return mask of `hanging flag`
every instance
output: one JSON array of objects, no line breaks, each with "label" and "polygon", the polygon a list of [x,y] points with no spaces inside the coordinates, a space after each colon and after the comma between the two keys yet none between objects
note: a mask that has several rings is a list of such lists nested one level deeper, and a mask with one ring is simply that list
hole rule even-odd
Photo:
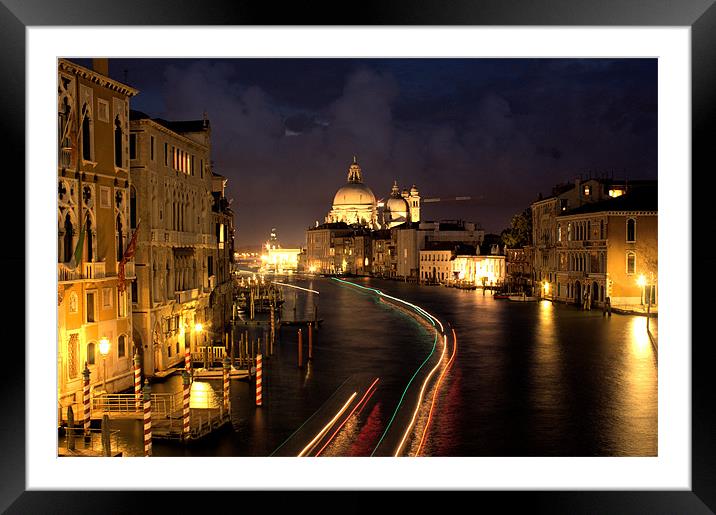
[{"label": "hanging flag", "polygon": [[123,256],[118,265],[118,291],[121,292],[125,291],[126,287],[125,282],[125,265],[128,260],[134,257],[136,250],[137,238],[138,230],[141,224],[141,220],[140,220],[124,253]]},{"label": "hanging flag", "polygon": [[83,250],[85,233],[85,228],[86,222],[82,226],[80,232],[79,238],[74,252],[71,260],[68,267],[73,270],[77,268],[81,262]]}]

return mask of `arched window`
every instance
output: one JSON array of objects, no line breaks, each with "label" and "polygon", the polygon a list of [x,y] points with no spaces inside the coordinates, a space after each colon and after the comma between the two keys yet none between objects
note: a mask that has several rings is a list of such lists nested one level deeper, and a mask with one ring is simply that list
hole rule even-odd
[{"label": "arched window", "polygon": [[626,273],[629,274],[634,274],[636,271],[636,256],[634,252],[627,252],[627,268]]},{"label": "arched window", "polygon": [[63,262],[67,263],[71,261],[72,257],[73,250],[72,246],[73,238],[73,227],[71,219],[69,212],[66,216],[64,226],[64,237],[63,241],[64,251]]},{"label": "arched window", "polygon": [[88,215],[86,223],[87,252],[87,261],[92,263],[93,259],[93,247],[92,226],[92,222],[90,217]]},{"label": "arched window", "polygon": [[135,229],[137,225],[137,209],[136,202],[137,204],[136,194],[136,190],[133,185],[130,188],[130,228]]},{"label": "arched window", "polygon": [[123,166],[122,151],[122,141],[123,137],[121,119],[117,116],[114,123],[114,136],[115,158],[115,167],[121,168]]},{"label": "arched window", "polygon": [[95,344],[91,341],[87,346],[87,362],[90,366],[95,364]]},{"label": "arched window", "polygon": [[119,213],[116,218],[117,243],[117,262],[121,261],[123,254],[124,248],[123,250],[124,245],[123,240],[123,232],[122,234],[123,228],[121,218]]},{"label": "arched window", "polygon": [[627,242],[635,242],[635,230],[636,220],[631,218],[627,220],[626,239]]},{"label": "arched window", "polygon": [[84,104],[82,110],[83,111],[82,128],[81,135],[82,133],[82,158],[87,161],[91,161],[91,122],[89,110],[87,104]]},{"label": "arched window", "polygon": [[122,358],[126,356],[126,335],[120,335],[118,339],[118,343],[117,347],[118,357]]}]

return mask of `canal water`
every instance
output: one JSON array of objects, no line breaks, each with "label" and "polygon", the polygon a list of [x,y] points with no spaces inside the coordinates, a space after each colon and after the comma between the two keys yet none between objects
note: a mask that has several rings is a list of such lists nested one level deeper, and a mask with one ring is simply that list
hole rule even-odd
[{"label": "canal water", "polygon": [[[458,339],[457,357],[442,386],[423,455],[439,456],[657,456],[657,365],[643,317],[616,315],[605,317],[600,310],[584,312],[572,306],[544,302],[514,302],[494,299],[487,293],[372,279],[354,279],[361,285],[373,287],[421,306],[454,328]],[[154,456],[270,456],[350,378],[379,378],[377,390],[362,410],[348,424],[323,455],[369,456],[392,418],[408,381],[432,349],[435,336],[411,317],[380,302],[373,295],[323,277],[310,280],[293,280],[294,284],[320,291],[320,296],[301,291],[287,294],[282,318],[292,319],[295,298],[297,319],[312,319],[318,304],[318,318],[324,320],[319,330],[314,332],[314,359],[307,365],[307,334],[303,335],[304,368],[297,367],[297,328],[282,327],[274,355],[265,359],[263,407],[255,408],[254,383],[231,380],[232,424],[201,441],[188,445],[154,441]],[[135,421],[113,421],[113,428],[121,430],[120,449],[127,455],[141,455],[141,425]],[[153,392],[180,390],[181,378],[176,375],[153,385]],[[220,381],[208,381],[196,386],[204,399],[211,399],[211,390],[221,390]]]}]

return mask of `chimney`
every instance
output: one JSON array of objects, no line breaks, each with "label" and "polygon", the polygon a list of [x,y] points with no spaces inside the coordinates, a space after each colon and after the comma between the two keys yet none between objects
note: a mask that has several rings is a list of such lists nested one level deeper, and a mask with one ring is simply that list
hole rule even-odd
[{"label": "chimney", "polygon": [[98,73],[103,75],[108,76],[109,72],[108,58],[92,58],[92,64],[93,70]]}]

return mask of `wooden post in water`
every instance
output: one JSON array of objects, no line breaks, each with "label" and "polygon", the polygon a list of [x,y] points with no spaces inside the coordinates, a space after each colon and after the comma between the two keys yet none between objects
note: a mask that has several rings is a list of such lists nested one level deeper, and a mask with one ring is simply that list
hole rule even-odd
[{"label": "wooden post in water", "polygon": [[90,372],[86,361],[85,363],[85,367],[82,374],[83,376],[83,425],[85,438],[89,435],[91,415],[90,398]]},{"label": "wooden post in water", "polygon": [[297,344],[298,352],[298,368],[302,368],[302,333],[301,329],[298,329],[298,346]]},{"label": "wooden post in water", "polygon": [[233,341],[233,337],[231,343],[231,365],[235,367],[236,365],[236,352],[237,342]]},{"label": "wooden post in water", "polygon": [[312,328],[313,326],[309,321],[308,328],[308,361],[312,360],[313,356],[312,347],[313,349],[313,332]]},{"label": "wooden post in water", "polygon": [[190,433],[190,378],[188,370],[182,371],[183,393],[183,408],[182,413],[183,417],[182,434],[182,438],[185,442],[189,439]]},{"label": "wooden post in water", "polygon": [[68,450],[75,450],[75,438],[74,429],[75,423],[73,411],[72,406],[68,406],[67,419],[68,419],[67,426],[67,446]]},{"label": "wooden post in water", "polygon": [[147,457],[152,455],[152,433],[151,429],[152,425],[151,418],[151,413],[152,409],[151,404],[151,388],[147,379],[145,379],[144,390],[143,388],[144,404],[144,456]]},{"label": "wooden post in water", "polygon": [[134,363],[134,391],[135,395],[136,411],[141,411],[142,407],[141,382],[141,365],[139,352],[139,348],[137,348],[133,359]]},{"label": "wooden post in water", "polygon": [[111,456],[111,443],[110,439],[109,418],[108,414],[105,413],[102,418],[101,431],[101,438],[102,442],[103,456],[107,457]]},{"label": "wooden post in water", "polygon": [[256,406],[262,406],[262,357],[260,353],[257,357],[256,376]]},{"label": "wooden post in water", "polygon": [[229,381],[230,369],[230,362],[228,356],[225,356],[223,363],[223,408],[226,413],[230,412],[229,411],[229,399],[230,385]]}]

